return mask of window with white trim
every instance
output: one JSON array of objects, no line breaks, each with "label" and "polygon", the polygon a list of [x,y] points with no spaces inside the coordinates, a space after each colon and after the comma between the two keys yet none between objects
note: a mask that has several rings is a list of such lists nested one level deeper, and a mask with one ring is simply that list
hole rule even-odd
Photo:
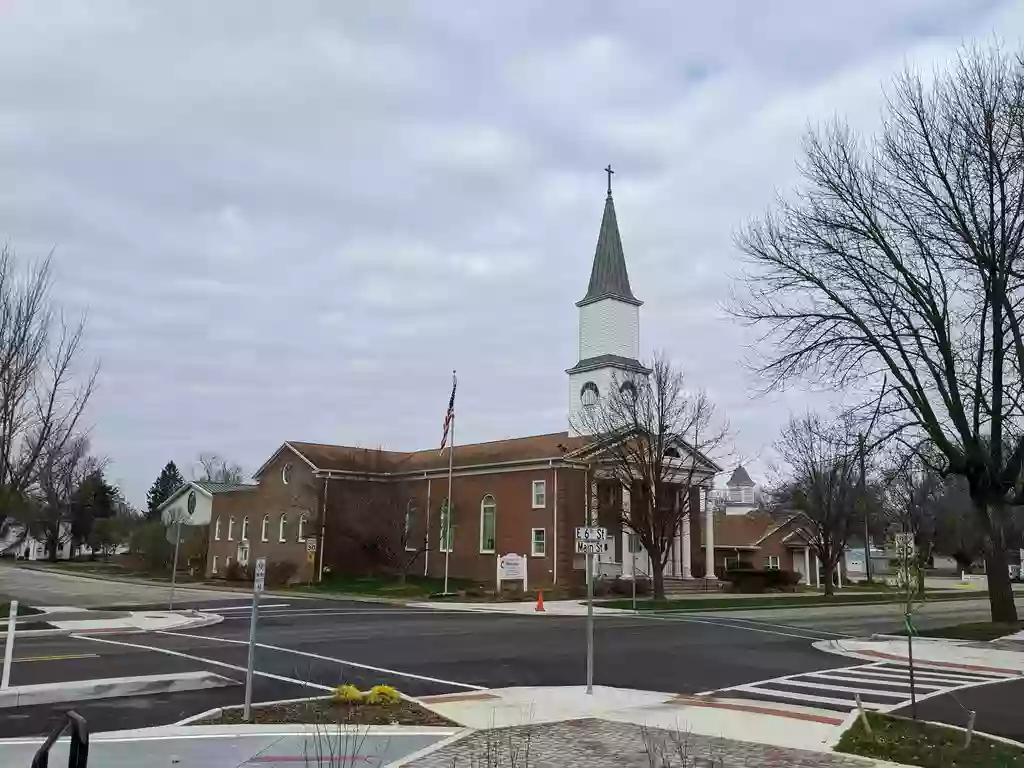
[{"label": "window with white trim", "polygon": [[451,522],[451,511],[449,508],[448,500],[444,499],[441,504],[439,522],[439,551],[444,552],[451,552],[453,548],[453,532]]},{"label": "window with white trim", "polygon": [[230,541],[234,540],[235,517],[230,515],[228,523],[227,540]]},{"label": "window with white trim", "polygon": [[531,531],[531,555],[535,557],[542,557],[546,555],[546,529],[542,528],[533,528]]},{"label": "window with white trim", "polygon": [[279,536],[278,541],[282,543],[286,541],[286,537],[287,515],[282,513],[279,519]]},{"label": "window with white trim", "polygon": [[532,508],[537,509],[546,508],[546,480],[534,480],[532,484]]},{"label": "window with white trim", "polygon": [[629,552],[632,554],[639,554],[644,550],[638,534],[634,533],[628,533],[628,542]]},{"label": "window with white trim", "polygon": [[293,466],[290,462],[285,464],[282,468],[282,472],[281,476],[283,484],[288,484],[290,483],[293,471]]},{"label": "window with white trim", "polygon": [[768,555],[765,559],[765,565],[766,569],[776,570],[780,569],[780,557],[777,555]]},{"label": "window with white trim", "polygon": [[494,553],[496,541],[496,503],[494,497],[489,494],[484,496],[481,502],[480,519],[480,536],[479,549],[480,553]]},{"label": "window with white trim", "polygon": [[217,541],[221,540],[221,520],[218,516],[215,521],[214,526],[214,539]]},{"label": "window with white trim", "polygon": [[212,559],[211,574],[218,574],[218,556],[214,555]]},{"label": "window with white trim", "polygon": [[241,533],[240,538],[244,541],[248,540],[249,526],[249,519],[246,515],[242,520],[241,529]]},{"label": "window with white trim", "polygon": [[304,542],[306,538],[306,533],[305,529],[308,522],[308,516],[306,513],[302,513],[299,518],[297,532],[297,542]]},{"label": "window with white trim", "polygon": [[264,515],[261,524],[261,541],[266,542],[269,540],[269,525],[270,519],[269,515]]}]

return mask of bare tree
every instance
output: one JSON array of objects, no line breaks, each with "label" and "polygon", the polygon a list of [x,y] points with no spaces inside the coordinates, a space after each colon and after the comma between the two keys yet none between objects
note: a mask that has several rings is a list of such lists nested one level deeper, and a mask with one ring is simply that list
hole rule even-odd
[{"label": "bare tree", "polygon": [[985,540],[992,620],[1010,622],[1017,618],[1008,576],[1005,535],[1007,507],[1016,502],[1024,457],[1021,404],[1024,397],[1024,331],[1021,326],[1024,271],[1024,68],[1020,59],[996,50],[963,52],[954,68],[926,85],[920,76],[907,72],[894,82],[881,135],[869,145],[840,123],[808,136],[802,170],[806,183],[800,193],[740,235],[739,243],[752,262],[745,295],[736,300],[734,312],[767,331],[758,347],[766,354],[758,367],[776,387],[805,376],[846,390],[875,387],[884,375],[893,385],[882,406],[888,434],[913,445],[926,438],[941,459],[940,472],[964,477]]},{"label": "bare tree", "polygon": [[891,465],[885,470],[882,485],[882,511],[893,530],[913,535],[916,548],[916,559],[921,566],[930,560],[935,547],[940,516],[944,510],[942,502],[947,492],[945,481],[924,462],[918,448],[893,457]]},{"label": "bare tree", "polygon": [[620,487],[631,491],[630,509],[623,509],[622,503],[612,502],[619,522],[635,534],[651,559],[653,595],[658,599],[664,599],[664,570],[683,522],[694,510],[688,490],[703,483],[718,470],[712,456],[722,449],[729,428],[717,419],[715,406],[703,391],[691,391],[686,388],[683,373],[660,352],[652,361],[649,375],[637,374],[615,379],[608,391],[595,404],[581,408],[574,420],[573,427],[579,434],[594,435],[594,467],[608,474]]},{"label": "bare tree", "polygon": [[202,452],[197,459],[198,467],[194,467],[192,473],[195,480],[200,481],[231,484],[242,484],[245,480],[245,473],[241,466],[226,459],[215,452]]},{"label": "bare tree", "polygon": [[50,295],[51,285],[50,258],[20,268],[13,251],[5,246],[0,249],[0,500],[4,505],[0,516],[24,516],[27,512],[26,497],[38,480],[42,464],[51,456],[64,454],[69,442],[78,439],[78,424],[95,386],[98,367],[83,371],[78,366],[85,320],[72,325],[55,307]]},{"label": "bare tree", "polygon": [[863,504],[859,465],[859,446],[846,418],[834,423],[828,423],[815,413],[791,417],[775,446],[783,463],[783,478],[775,492],[777,502],[801,512],[802,535],[825,570],[824,590],[826,595],[833,594],[833,578],[844,553],[850,534],[856,531]]},{"label": "bare tree", "polygon": [[405,483],[392,476],[402,468],[401,462],[381,450],[362,450],[362,456],[354,459],[353,466],[361,467],[362,477],[356,475],[342,482],[331,484],[327,495],[326,512],[335,536],[349,539],[356,543],[362,556],[371,566],[380,568],[396,576],[400,583],[404,583],[412,568],[428,552],[429,542],[425,521],[425,502],[415,498]]},{"label": "bare tree", "polygon": [[90,454],[88,437],[80,436],[70,438],[56,436],[42,451],[37,472],[38,514],[35,523],[47,544],[51,561],[56,561],[59,547],[71,539],[76,493],[89,476],[98,471],[102,471],[102,462]]}]

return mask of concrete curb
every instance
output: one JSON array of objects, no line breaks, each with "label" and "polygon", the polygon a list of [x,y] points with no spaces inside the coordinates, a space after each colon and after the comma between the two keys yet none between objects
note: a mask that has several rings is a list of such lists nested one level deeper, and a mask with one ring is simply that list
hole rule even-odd
[{"label": "concrete curb", "polygon": [[[170,725],[175,727],[189,725],[200,720],[212,717],[218,717],[226,711],[244,709],[244,704],[240,705],[230,705],[223,707],[213,708],[186,718]],[[307,697],[289,699],[258,702],[253,702],[251,706],[255,709],[267,707],[282,704],[300,703],[304,702],[331,699],[330,695]]]},{"label": "concrete curb", "polygon": [[[217,624],[223,621],[224,617],[218,614],[202,613],[200,617],[188,622],[161,628],[157,630],[138,627],[120,627],[74,628],[60,628],[16,631],[14,638],[80,635],[109,634],[135,634],[153,631],[178,631],[200,628]],[[4,640],[7,635],[6,631],[0,631],[0,640]]]},{"label": "concrete curb", "polygon": [[12,687],[0,692],[0,708],[4,708],[97,699],[201,690],[238,684],[236,681],[208,671],[195,671],[182,673],[71,681]]},{"label": "concrete curb", "polygon": [[418,760],[444,748],[460,740],[474,732],[472,728],[462,728],[461,730],[435,743],[388,764],[388,768],[397,768],[414,764]]}]

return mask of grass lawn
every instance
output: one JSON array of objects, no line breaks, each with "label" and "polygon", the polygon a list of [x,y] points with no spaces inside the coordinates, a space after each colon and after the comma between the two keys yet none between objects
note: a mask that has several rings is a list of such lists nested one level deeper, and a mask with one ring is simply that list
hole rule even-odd
[{"label": "grass lawn", "polygon": [[[18,610],[18,616],[35,615],[41,613],[39,609],[19,603]],[[7,618],[10,613],[10,602],[5,598],[0,601],[0,618]],[[7,626],[0,627],[0,631],[5,630]]]},{"label": "grass lawn", "polygon": [[[332,575],[325,578],[323,582],[312,584],[297,584],[288,588],[292,590],[313,593],[321,592],[384,597],[407,598],[426,598],[443,590],[444,579],[428,578],[409,575],[403,584],[393,577],[385,576],[352,576]],[[449,578],[449,587],[452,591],[469,586],[470,582]]]},{"label": "grass lawn", "polygon": [[[899,602],[899,595],[891,593],[872,594],[861,591],[841,591],[828,598],[820,594],[792,593],[782,593],[757,596],[667,599],[663,600],[637,599],[637,610],[691,610],[766,609],[820,605],[857,604],[885,604]],[[969,594],[938,592],[928,593],[926,600],[932,602],[987,598],[987,592],[979,592]],[[632,610],[632,599],[601,600],[598,604],[602,607]]]},{"label": "grass lawn", "polygon": [[875,713],[868,713],[868,720],[873,733],[868,735],[859,719],[842,737],[835,750],[839,752],[926,768],[1024,768],[1024,750],[974,735],[969,747],[964,747],[966,733],[953,729]]},{"label": "grass lawn", "polygon": [[935,628],[918,630],[917,635],[924,637],[932,637],[984,641],[993,640],[1003,636],[1024,630],[1024,620],[1012,623],[974,622]]}]

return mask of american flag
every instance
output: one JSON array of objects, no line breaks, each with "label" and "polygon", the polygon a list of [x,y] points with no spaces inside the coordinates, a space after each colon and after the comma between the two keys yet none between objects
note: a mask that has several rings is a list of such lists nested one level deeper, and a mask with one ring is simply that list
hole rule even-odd
[{"label": "american flag", "polygon": [[454,407],[457,383],[457,378],[453,370],[453,386],[443,426],[443,434],[441,443],[439,453],[443,453],[447,443],[452,423],[454,419]]}]

